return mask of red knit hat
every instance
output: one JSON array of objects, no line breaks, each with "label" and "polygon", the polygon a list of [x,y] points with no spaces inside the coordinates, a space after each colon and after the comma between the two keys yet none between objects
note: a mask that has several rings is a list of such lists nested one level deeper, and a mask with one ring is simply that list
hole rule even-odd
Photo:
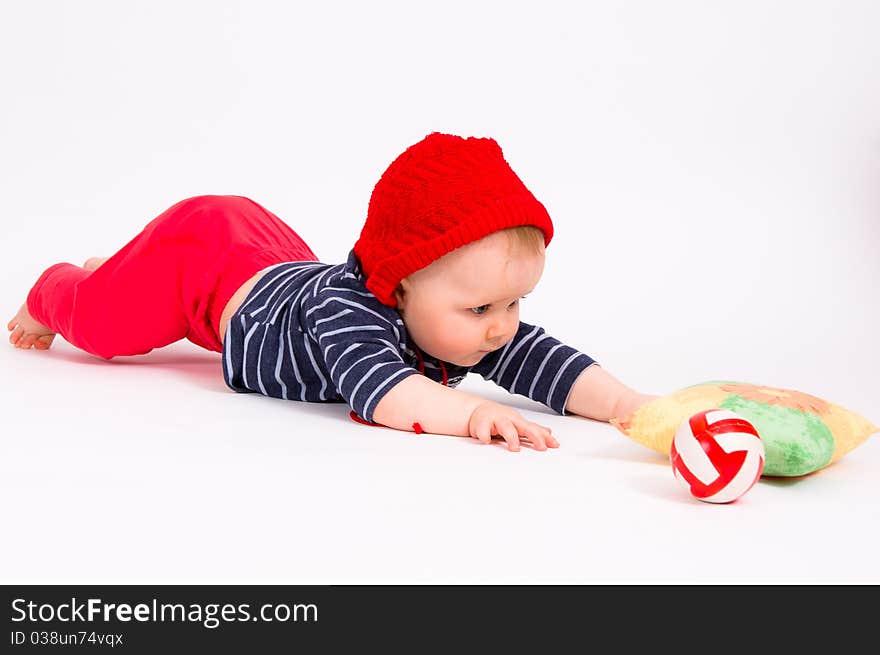
[{"label": "red knit hat", "polygon": [[545,247],[553,237],[553,225],[546,208],[527,188],[505,160],[501,149],[494,139],[458,136],[433,132],[422,140],[409,147],[391,163],[374,187],[369,204],[367,218],[354,249],[366,278],[366,286],[382,303],[394,307],[396,303],[393,293],[401,280],[453,250],[502,229],[523,225],[532,225],[544,231]]}]

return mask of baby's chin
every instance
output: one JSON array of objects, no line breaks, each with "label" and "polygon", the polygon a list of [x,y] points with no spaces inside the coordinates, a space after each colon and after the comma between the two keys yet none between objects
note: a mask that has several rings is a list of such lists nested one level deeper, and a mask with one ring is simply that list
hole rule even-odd
[{"label": "baby's chin", "polygon": [[416,344],[423,354],[434,359],[442,361],[449,364],[465,367],[472,367],[479,363],[489,352],[474,351],[469,353],[460,351],[452,352],[443,348],[431,349],[422,347],[421,345]]},{"label": "baby's chin", "polygon": [[473,354],[457,357],[454,359],[445,360],[458,366],[474,366],[480,362],[488,353],[478,352]]},{"label": "baby's chin", "polygon": [[465,367],[473,366],[480,362],[487,353],[482,353],[478,352],[470,354],[435,353],[422,349],[423,353],[433,358],[453,365]]}]

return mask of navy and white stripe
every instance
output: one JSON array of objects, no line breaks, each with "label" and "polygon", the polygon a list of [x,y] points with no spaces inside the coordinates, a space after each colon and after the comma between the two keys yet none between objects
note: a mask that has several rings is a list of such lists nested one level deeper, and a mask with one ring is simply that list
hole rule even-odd
[{"label": "navy and white stripe", "polygon": [[521,321],[516,336],[501,349],[488,354],[470,370],[495,383],[512,393],[522,395],[541,403],[564,415],[568,398],[575,381],[581,372],[596,362],[590,357],[546,334],[543,328],[527,324]]},{"label": "navy and white stripe", "polygon": [[[359,262],[352,250],[344,264],[332,265],[316,262],[285,262],[269,267],[230,319],[223,345],[223,366],[225,383],[236,392],[255,392],[276,398],[317,402],[345,402],[361,417],[371,422],[376,405],[392,387],[410,375],[419,375],[417,346],[410,341],[403,321],[396,309],[383,305],[366,288]],[[516,337],[503,348],[487,355],[474,368],[445,363],[449,386],[457,386],[471,370],[509,390],[542,403],[562,414],[575,378],[595,360],[547,335],[542,328],[521,323]],[[441,362],[423,353],[425,376],[442,382]]]}]

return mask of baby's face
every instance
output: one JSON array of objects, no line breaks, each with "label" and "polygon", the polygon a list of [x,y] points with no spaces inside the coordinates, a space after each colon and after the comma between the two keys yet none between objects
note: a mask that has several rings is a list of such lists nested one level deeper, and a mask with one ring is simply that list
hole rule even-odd
[{"label": "baby's face", "polygon": [[507,233],[500,231],[450,252],[401,282],[404,294],[397,294],[398,310],[412,339],[422,351],[444,361],[463,366],[475,366],[488,352],[501,348],[513,338],[518,330],[520,299],[535,288],[543,272],[545,255],[527,251],[514,243]]}]

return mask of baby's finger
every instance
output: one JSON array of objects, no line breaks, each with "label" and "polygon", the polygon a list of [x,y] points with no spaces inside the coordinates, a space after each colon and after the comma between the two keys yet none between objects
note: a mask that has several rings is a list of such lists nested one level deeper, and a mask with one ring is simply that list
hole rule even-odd
[{"label": "baby's finger", "polygon": [[516,426],[508,419],[500,419],[495,422],[495,426],[499,434],[504,438],[507,443],[509,451],[516,452],[520,451],[520,446],[519,433]]},{"label": "baby's finger", "polygon": [[556,439],[552,434],[552,430],[545,426],[538,424],[533,424],[543,437],[545,443],[548,448],[555,448],[559,447],[559,443]]},{"label": "baby's finger", "polygon": [[483,421],[475,424],[472,436],[482,443],[487,444],[491,443],[491,429],[490,431],[491,422],[487,421]]},{"label": "baby's finger", "polygon": [[545,442],[548,447],[553,448],[559,447],[559,443],[557,439],[552,435],[552,429],[544,425],[536,424],[538,428],[542,433],[544,437]]},{"label": "baby's finger", "polygon": [[544,432],[537,424],[526,423],[521,426],[518,426],[519,431],[526,436],[535,450],[543,451],[547,449]]}]

